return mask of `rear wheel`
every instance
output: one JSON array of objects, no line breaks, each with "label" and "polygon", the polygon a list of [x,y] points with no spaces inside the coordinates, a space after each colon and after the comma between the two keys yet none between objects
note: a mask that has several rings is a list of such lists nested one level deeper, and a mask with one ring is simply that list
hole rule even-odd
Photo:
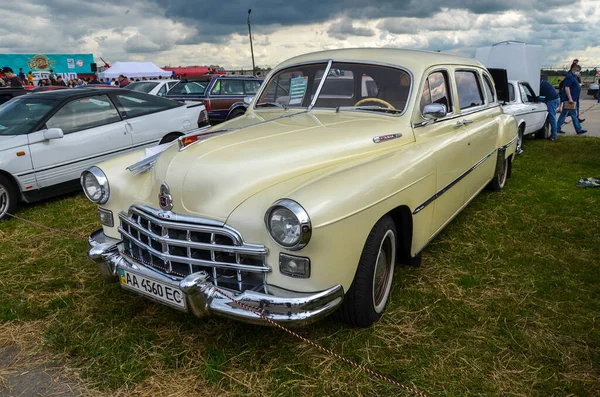
[{"label": "rear wheel", "polygon": [[501,191],[504,187],[506,183],[508,177],[511,158],[506,158],[503,162],[499,170],[496,174],[492,180],[488,185],[488,188],[493,191]]},{"label": "rear wheel", "polygon": [[13,214],[17,206],[17,191],[14,185],[10,179],[3,175],[0,175],[0,221],[5,219],[9,216],[6,214]]},{"label": "rear wheel", "polygon": [[176,132],[174,133],[170,133],[163,137],[159,144],[160,145],[167,143],[169,143],[177,139],[181,136],[183,135],[183,134]]},{"label": "rear wheel", "polygon": [[241,109],[238,108],[238,109],[233,110],[229,116],[229,119],[233,119],[241,116],[245,114],[245,110]]},{"label": "rear wheel", "polygon": [[522,149],[524,137],[524,126],[520,126],[518,130],[518,136],[517,141],[516,154],[519,155],[523,153],[523,149]]},{"label": "rear wheel", "polygon": [[346,294],[342,305],[334,315],[338,320],[351,325],[361,327],[367,327],[379,320],[388,302],[391,289],[396,258],[397,234],[395,225],[391,217],[387,215],[378,221],[371,231],[366,241],[352,285]]}]

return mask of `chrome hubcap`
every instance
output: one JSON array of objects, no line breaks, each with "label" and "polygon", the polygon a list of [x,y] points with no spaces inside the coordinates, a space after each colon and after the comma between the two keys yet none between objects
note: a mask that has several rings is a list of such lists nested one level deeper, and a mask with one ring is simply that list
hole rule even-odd
[{"label": "chrome hubcap", "polygon": [[375,265],[373,281],[373,302],[375,310],[378,314],[382,312],[388,299],[389,293],[391,288],[393,272],[395,261],[396,245],[394,233],[389,229],[384,236],[381,242],[377,258]]},{"label": "chrome hubcap", "polygon": [[0,185],[0,218],[4,216],[8,210],[9,204],[9,198],[8,193],[4,186]]}]

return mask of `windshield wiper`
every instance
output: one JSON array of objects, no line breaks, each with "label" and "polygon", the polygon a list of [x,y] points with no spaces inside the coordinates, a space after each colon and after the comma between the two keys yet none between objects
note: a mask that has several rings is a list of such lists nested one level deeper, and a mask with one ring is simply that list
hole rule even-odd
[{"label": "windshield wiper", "polygon": [[255,107],[266,106],[273,106],[282,108],[286,110],[287,110],[287,106],[283,104],[276,102],[262,102],[257,104],[256,103]]},{"label": "windshield wiper", "polygon": [[343,111],[367,110],[372,111],[386,112],[397,113],[402,113],[403,111],[404,110],[397,109],[393,109],[385,107],[379,106],[339,106],[336,108],[336,112]]}]

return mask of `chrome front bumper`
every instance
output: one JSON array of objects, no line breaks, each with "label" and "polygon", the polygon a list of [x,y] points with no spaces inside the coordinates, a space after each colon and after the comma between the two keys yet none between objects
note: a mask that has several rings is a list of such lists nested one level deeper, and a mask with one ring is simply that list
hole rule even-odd
[{"label": "chrome front bumper", "polygon": [[[89,236],[90,249],[88,256],[95,263],[106,280],[114,282],[119,282],[118,272],[119,268],[130,270],[142,275],[156,280],[181,290],[187,302],[186,311],[192,313],[198,317],[214,314],[250,323],[269,325],[258,314],[243,308],[217,291],[211,282],[208,274],[203,271],[191,274],[180,280],[166,275],[150,267],[122,255],[120,249],[120,241],[106,236],[101,229]],[[332,313],[343,301],[344,293],[342,285],[337,285],[329,289],[316,293],[302,293],[292,292],[287,296],[276,296],[247,290],[241,293],[223,290],[228,294],[241,303],[257,311],[262,311],[266,317],[281,324],[296,325],[302,326],[321,319]]]}]

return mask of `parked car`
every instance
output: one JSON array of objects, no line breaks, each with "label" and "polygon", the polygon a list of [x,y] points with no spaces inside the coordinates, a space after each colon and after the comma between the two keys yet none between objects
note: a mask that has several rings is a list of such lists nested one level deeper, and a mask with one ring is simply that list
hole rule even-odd
[{"label": "parked car", "polygon": [[166,98],[184,101],[200,101],[204,103],[208,112],[211,123],[220,122],[238,117],[245,113],[246,107],[243,101],[245,97],[255,95],[264,79],[250,76],[222,75],[210,75],[196,79],[182,80],[177,84],[167,93]]},{"label": "parked car", "polygon": [[534,133],[536,138],[547,139],[551,138],[551,127],[549,123],[547,107],[534,92],[529,83],[522,81],[514,81],[510,80],[508,88],[509,101],[503,105],[505,113],[514,115],[517,119],[518,127],[517,155],[523,153],[523,138]]},{"label": "parked car", "polygon": [[179,80],[144,80],[146,81],[133,82],[124,88],[129,89],[134,91],[147,93],[152,95],[161,96],[166,96],[169,90],[179,82]]},{"label": "parked car", "polygon": [[0,105],[4,103],[9,101],[14,98],[28,93],[28,91],[23,88],[22,88],[1,87],[3,88],[0,88]]},{"label": "parked car", "polygon": [[592,96],[596,99],[598,98],[599,86],[600,86],[599,82],[593,82],[595,83],[591,83],[588,87],[587,94]]},{"label": "parked car", "polygon": [[60,90],[22,95],[0,106],[0,220],[15,210],[18,201],[31,202],[79,189],[79,177],[82,171],[93,164],[137,149],[171,141],[192,130],[208,125],[206,112],[203,104],[186,105],[150,95],[122,89],[81,88]]},{"label": "parked car", "polygon": [[[82,184],[89,199],[98,204],[102,228],[91,235],[89,256],[108,280],[119,281],[122,287],[174,308],[200,316],[210,313],[251,322],[261,321],[258,315],[233,302],[230,297],[280,323],[307,324],[334,312],[339,320],[357,326],[369,326],[380,318],[388,302],[396,264],[419,264],[421,250],[485,187],[501,191],[509,177],[518,139],[516,117],[505,114],[499,104],[490,73],[474,59],[438,53],[392,49],[348,49],[318,52],[293,58],[277,66],[263,85],[245,115],[210,129],[205,135],[187,135],[148,162],[144,172],[129,172],[126,168],[140,169],[139,152],[95,165],[82,174]],[[351,78],[353,85],[338,84]]]}]

